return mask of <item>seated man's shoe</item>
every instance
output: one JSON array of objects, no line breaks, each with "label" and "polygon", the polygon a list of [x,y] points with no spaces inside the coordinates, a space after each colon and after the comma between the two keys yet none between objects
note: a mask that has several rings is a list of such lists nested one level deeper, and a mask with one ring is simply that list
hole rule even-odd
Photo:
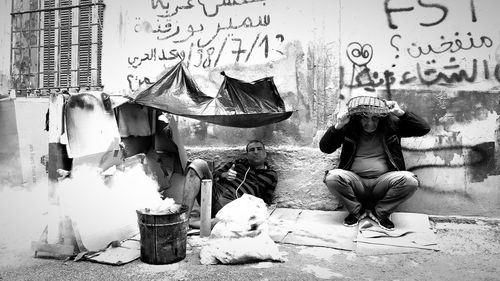
[{"label": "seated man's shoe", "polygon": [[389,231],[394,230],[395,226],[393,222],[389,219],[389,216],[385,217],[380,217],[376,215],[375,211],[371,211],[369,214],[369,217],[373,220],[378,223],[379,226],[383,229]]},{"label": "seated man's shoe", "polygon": [[352,226],[356,226],[359,222],[360,221],[366,217],[366,214],[364,210],[363,210],[357,215],[353,214],[349,214],[344,220],[344,225],[347,226],[351,227]]}]

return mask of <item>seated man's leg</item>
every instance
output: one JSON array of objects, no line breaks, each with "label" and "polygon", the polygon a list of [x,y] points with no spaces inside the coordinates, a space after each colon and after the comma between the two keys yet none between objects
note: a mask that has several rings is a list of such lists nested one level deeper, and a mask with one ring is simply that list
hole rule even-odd
[{"label": "seated man's leg", "polygon": [[188,208],[187,215],[189,219],[191,211],[194,204],[194,200],[199,196],[201,185],[201,179],[210,179],[212,178],[210,170],[206,161],[200,159],[196,159],[188,166],[187,171],[184,187],[183,194],[183,200],[182,204],[186,205]]},{"label": "seated man's leg", "polygon": [[189,218],[193,207],[195,198],[196,198],[200,191],[201,185],[201,180],[198,175],[195,171],[194,169],[188,168],[185,180],[183,194],[183,200],[182,204],[187,206],[188,207],[187,216]]},{"label": "seated man's leg", "polygon": [[402,203],[412,196],[417,189],[419,185],[418,179],[416,177],[413,173],[406,171],[395,171],[386,173],[378,178],[373,189],[373,194],[374,198],[377,202],[373,210],[377,218],[388,218],[393,211]]},{"label": "seated man's leg", "polygon": [[[364,209],[361,202],[367,195],[365,191],[365,188],[360,177],[353,172],[341,169],[329,170],[325,177],[324,181],[331,193],[339,199],[346,208],[350,215],[354,215],[358,221],[364,214]],[[352,225],[346,221],[347,225]],[[357,224],[356,220],[353,224]]]}]

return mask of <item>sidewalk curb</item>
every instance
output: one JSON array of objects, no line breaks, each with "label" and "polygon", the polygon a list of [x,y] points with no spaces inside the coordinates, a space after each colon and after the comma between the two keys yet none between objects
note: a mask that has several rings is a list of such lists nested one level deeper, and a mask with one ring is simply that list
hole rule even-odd
[{"label": "sidewalk curb", "polygon": [[474,216],[452,216],[432,215],[428,215],[430,220],[435,223],[447,223],[470,224],[484,224],[500,226],[500,218],[494,218]]}]

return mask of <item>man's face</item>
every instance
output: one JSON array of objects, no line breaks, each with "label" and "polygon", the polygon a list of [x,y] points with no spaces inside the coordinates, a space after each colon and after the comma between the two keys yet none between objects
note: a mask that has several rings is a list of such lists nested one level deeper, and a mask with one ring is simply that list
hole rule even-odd
[{"label": "man's face", "polygon": [[258,166],[264,164],[267,155],[265,149],[262,144],[257,142],[258,143],[252,143],[248,145],[247,156],[248,161],[249,160],[250,164],[254,166]]},{"label": "man's face", "polygon": [[369,114],[367,115],[363,115],[360,120],[361,120],[361,125],[363,130],[367,133],[372,133],[376,131],[378,126],[379,120],[379,118],[380,117]]}]

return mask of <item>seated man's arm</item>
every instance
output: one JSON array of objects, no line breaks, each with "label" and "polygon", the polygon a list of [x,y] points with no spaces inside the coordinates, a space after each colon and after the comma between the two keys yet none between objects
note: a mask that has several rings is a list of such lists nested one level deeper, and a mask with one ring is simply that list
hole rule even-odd
[{"label": "seated man's arm", "polygon": [[218,167],[217,167],[213,173],[213,175],[214,181],[218,181],[221,177],[222,178],[228,177],[223,173],[225,173],[231,168],[234,163],[235,162],[228,162],[223,165]]},{"label": "seated man's arm", "polygon": [[277,173],[273,170],[270,169],[260,175],[261,181],[262,198],[265,203],[267,204],[271,204],[274,196],[274,191],[275,191],[278,180],[278,178]]},{"label": "seated man's arm", "polygon": [[335,126],[331,126],[325,133],[321,139],[319,143],[320,150],[325,153],[329,153],[328,154],[332,153],[340,147],[344,138],[344,128],[338,129],[335,128]]},{"label": "seated man's arm", "polygon": [[403,115],[399,117],[399,133],[400,137],[415,137],[422,136],[426,134],[430,131],[430,127],[428,123],[424,119],[417,115],[409,111],[405,111]]}]

